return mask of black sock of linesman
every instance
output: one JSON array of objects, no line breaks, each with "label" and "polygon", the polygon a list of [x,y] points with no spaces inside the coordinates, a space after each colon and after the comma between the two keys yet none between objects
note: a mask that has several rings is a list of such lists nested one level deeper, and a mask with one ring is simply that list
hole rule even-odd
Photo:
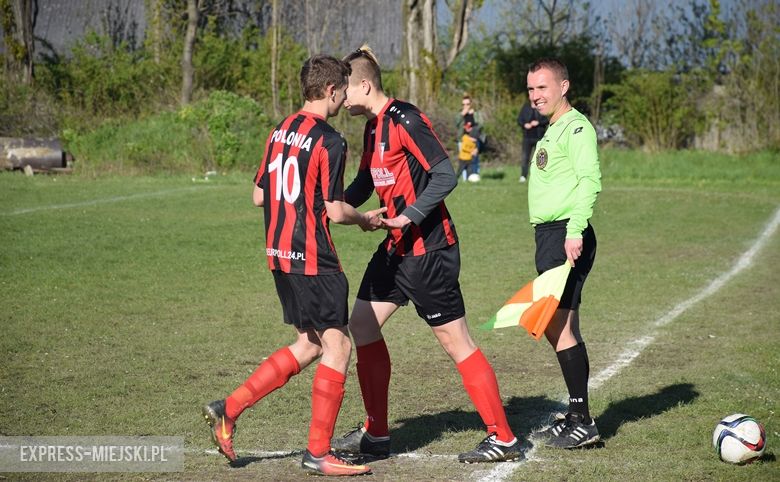
[{"label": "black sock of linesman", "polygon": [[581,343],[572,347],[556,353],[569,394],[569,406],[568,411],[578,413],[583,416],[583,423],[588,424],[591,422],[588,405],[588,386],[589,366],[587,352],[584,343]]}]

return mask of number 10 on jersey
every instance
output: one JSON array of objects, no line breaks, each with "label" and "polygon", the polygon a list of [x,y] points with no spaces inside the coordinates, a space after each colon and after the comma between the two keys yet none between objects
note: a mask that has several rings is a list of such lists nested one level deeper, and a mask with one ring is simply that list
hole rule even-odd
[{"label": "number 10 on jersey", "polygon": [[269,174],[275,174],[274,182],[276,186],[275,193],[275,198],[278,202],[283,195],[286,202],[292,204],[296,201],[300,193],[300,177],[297,157],[293,156],[288,157],[283,163],[283,156],[280,152],[269,165]]}]

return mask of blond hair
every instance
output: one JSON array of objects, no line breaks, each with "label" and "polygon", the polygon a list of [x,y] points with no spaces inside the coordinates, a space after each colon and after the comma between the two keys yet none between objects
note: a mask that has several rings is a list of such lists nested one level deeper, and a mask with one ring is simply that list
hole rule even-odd
[{"label": "blond hair", "polygon": [[376,56],[371,48],[367,44],[363,44],[360,48],[345,56],[343,60],[351,67],[353,76],[360,80],[364,79],[370,81],[378,90],[383,91],[381,76],[381,70]]}]

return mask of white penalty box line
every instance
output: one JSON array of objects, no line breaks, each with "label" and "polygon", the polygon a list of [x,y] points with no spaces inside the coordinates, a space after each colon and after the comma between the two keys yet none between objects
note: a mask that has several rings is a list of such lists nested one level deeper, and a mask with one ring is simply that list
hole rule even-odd
[{"label": "white penalty box line", "polygon": [[202,186],[195,186],[191,187],[181,188],[167,190],[150,192],[96,199],[85,201],[70,203],[58,204],[18,209],[8,212],[0,213],[0,216],[12,216],[50,210],[58,210],[100,205],[132,200],[166,196],[183,192],[188,192],[202,189]]}]

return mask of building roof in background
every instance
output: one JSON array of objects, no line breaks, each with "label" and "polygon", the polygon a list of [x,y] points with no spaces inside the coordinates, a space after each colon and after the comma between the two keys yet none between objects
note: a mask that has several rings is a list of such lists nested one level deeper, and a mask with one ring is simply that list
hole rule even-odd
[{"label": "building roof in background", "polygon": [[[280,0],[280,21],[288,34],[315,53],[322,52],[340,56],[366,42],[370,45],[383,65],[393,66],[401,56],[403,38],[401,0],[351,0],[347,2],[335,0],[300,1]],[[147,21],[146,10],[149,2],[145,0],[38,0],[34,31],[36,55],[67,55],[74,43],[83,38],[91,30],[123,40],[132,46],[139,47],[143,44]],[[270,25],[271,15],[271,3],[250,0],[233,0],[230,12],[229,27],[237,33],[252,22],[264,33]],[[4,49],[0,27],[0,51]]]}]

